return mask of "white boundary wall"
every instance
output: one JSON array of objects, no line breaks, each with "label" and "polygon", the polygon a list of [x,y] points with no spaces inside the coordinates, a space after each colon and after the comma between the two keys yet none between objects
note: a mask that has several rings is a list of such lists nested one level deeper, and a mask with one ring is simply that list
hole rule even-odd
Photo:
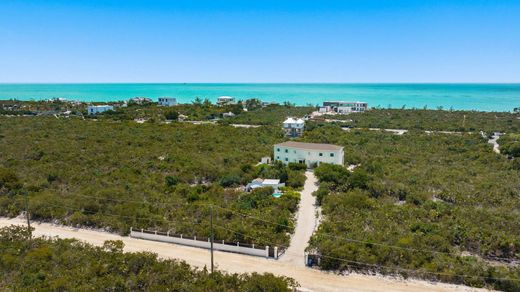
[{"label": "white boundary wall", "polygon": [[[177,244],[195,247],[207,249],[210,249],[210,241],[202,241],[194,239],[178,237],[167,236],[156,234],[151,234],[147,232],[137,231],[131,230],[130,237],[143,239],[163,242],[167,242]],[[239,246],[239,242],[236,246],[232,245],[219,243],[214,241],[213,246],[215,250],[245,254],[249,255],[269,258],[269,246],[265,246],[265,249],[259,249],[255,248],[243,247]],[[277,259],[278,249],[276,246],[274,250],[275,259]]]}]

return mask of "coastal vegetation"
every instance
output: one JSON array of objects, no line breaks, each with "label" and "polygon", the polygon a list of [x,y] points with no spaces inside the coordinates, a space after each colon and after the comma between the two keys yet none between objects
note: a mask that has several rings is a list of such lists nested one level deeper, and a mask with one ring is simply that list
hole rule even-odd
[{"label": "coastal vegetation", "polygon": [[[139,124],[132,121],[61,119],[46,117],[0,117],[0,216],[18,216],[24,209],[24,195],[28,196],[32,219],[58,222],[69,225],[95,227],[125,233],[132,227],[166,231],[203,238],[209,236],[210,206],[214,206],[216,230],[215,238],[221,240],[247,242],[262,245],[287,245],[292,227],[282,228],[251,219],[244,216],[266,216],[285,225],[292,226],[299,195],[293,190],[303,186],[304,175],[300,171],[278,164],[272,166],[256,165],[261,157],[270,155],[273,144],[284,140],[280,129],[268,127],[246,129],[215,125],[193,125],[184,123],[158,124],[149,123]],[[256,177],[279,178],[289,186],[282,198],[272,198],[272,190],[257,190],[248,194],[240,188]]]},{"label": "coastal vegetation", "polygon": [[415,109],[372,109],[363,113],[354,113],[347,115],[341,115],[327,116],[325,118],[345,120],[345,124],[352,127],[369,128],[404,129],[413,130],[445,131],[468,132],[483,131],[488,133],[495,132],[520,132],[520,117],[516,114],[505,112],[488,112],[466,111]]},{"label": "coastal vegetation", "polygon": [[[210,213],[213,208],[216,239],[282,247],[287,245],[294,228],[294,215],[305,178],[302,165],[275,163],[271,165],[257,164],[261,157],[272,155],[272,145],[286,140],[280,127],[287,114],[302,116],[313,108],[251,103],[251,110],[213,124],[194,125],[189,123],[154,123],[164,119],[186,114],[196,118],[211,118],[203,102],[195,104],[168,108],[152,106],[130,106],[125,109],[148,119],[143,123],[133,122],[134,116],[117,119],[117,113],[101,114],[92,119],[43,117],[0,117],[0,216],[17,216],[25,209],[24,198],[29,197],[29,209],[33,219],[109,230],[126,234],[130,227],[165,231],[202,238],[209,236]],[[338,144],[345,147],[345,167],[323,164],[314,171],[321,185],[315,194],[323,212],[323,221],[310,243],[309,252],[320,256],[322,269],[395,274],[511,291],[520,290],[520,226],[517,218],[520,210],[520,170],[518,155],[519,132],[518,114],[401,109],[397,110],[377,110],[344,116],[350,129],[346,131],[336,123],[307,122],[304,137],[298,140],[306,142]],[[279,178],[288,185],[281,198],[272,198],[272,189],[264,188],[248,193],[241,189],[253,178]],[[507,132],[499,138],[501,154],[494,153],[487,137],[494,131]],[[404,135],[362,129],[368,127],[409,129]],[[263,124],[257,128],[234,128],[229,123]],[[216,106],[206,105],[207,109],[221,111]],[[154,119],[148,111],[157,114]]]},{"label": "coastal vegetation", "polygon": [[225,120],[226,123],[241,124],[262,125],[266,125],[281,126],[281,123],[288,117],[303,117],[308,114],[316,110],[315,107],[309,106],[301,107],[286,103],[282,105],[276,105],[272,104],[265,107],[258,107],[243,113],[235,117]]},{"label": "coastal vegetation", "polygon": [[[310,106],[302,107],[288,103],[263,105],[259,99],[249,99],[239,103],[219,106],[206,99],[197,98],[191,103],[181,104],[171,107],[160,106],[154,103],[146,102],[139,104],[134,102],[122,103],[124,102],[91,103],[95,105],[106,104],[114,106],[114,110],[92,115],[87,115],[87,103],[66,101],[57,99],[45,101],[34,101],[0,100],[0,115],[22,116],[27,115],[56,115],[79,116],[91,119],[103,119],[124,121],[129,120],[138,120],[152,122],[160,122],[181,120],[186,121],[219,121],[224,124],[277,125],[288,116],[302,117],[316,109]],[[225,113],[232,113],[231,117],[224,117]]]},{"label": "coastal vegetation", "polygon": [[403,135],[365,130],[343,131],[339,126],[323,125],[305,133],[304,141],[339,144],[345,147],[345,163],[358,166],[351,172],[342,167],[323,164],[314,171],[320,181],[320,188],[315,194],[322,207],[324,218],[317,232],[312,238],[309,250],[320,255],[322,269],[368,271],[395,274],[512,291],[520,289],[520,227],[518,217],[520,206],[520,171],[514,168],[514,162],[501,155],[494,153],[486,139],[477,133],[454,134],[411,132]]},{"label": "coastal vegetation", "polygon": [[501,148],[501,152],[513,158],[520,158],[520,133],[508,133],[510,134],[502,135],[497,141]]},{"label": "coastal vegetation", "polygon": [[158,259],[156,254],[146,252],[134,253],[123,252],[124,244],[120,241],[106,241],[102,247],[95,247],[77,240],[50,238],[35,238],[27,241],[27,228],[12,226],[0,229],[0,275],[0,290],[13,291],[273,291],[290,291],[297,285],[294,280],[284,277],[278,277],[271,274],[228,274],[218,271],[211,273],[205,269],[196,269],[181,261]]}]

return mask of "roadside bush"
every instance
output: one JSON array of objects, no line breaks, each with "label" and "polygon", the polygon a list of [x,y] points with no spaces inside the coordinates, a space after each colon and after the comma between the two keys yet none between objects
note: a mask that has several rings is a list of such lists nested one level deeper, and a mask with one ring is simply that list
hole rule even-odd
[{"label": "roadside bush", "polygon": [[156,254],[147,252],[131,253],[123,252],[124,244],[120,241],[106,241],[103,246],[97,247],[72,239],[54,239],[34,238],[28,244],[26,228],[15,226],[0,228],[0,275],[0,286],[2,290],[13,291],[167,291],[289,291],[298,285],[293,279],[266,274],[227,274],[217,270],[212,274],[205,269],[196,269],[181,261],[159,259]]}]

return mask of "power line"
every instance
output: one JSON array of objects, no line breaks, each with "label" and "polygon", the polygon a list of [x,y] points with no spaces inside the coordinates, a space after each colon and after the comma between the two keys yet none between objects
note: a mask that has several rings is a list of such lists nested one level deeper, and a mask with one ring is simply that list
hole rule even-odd
[{"label": "power line", "polygon": [[[498,278],[482,276],[459,274],[443,273],[439,272],[425,271],[411,269],[373,264],[341,258],[324,254],[320,254],[319,257],[327,258],[344,262],[351,263],[346,265],[353,267],[353,264],[362,265],[372,267],[379,269],[387,269],[397,271],[402,271],[404,272],[429,274],[441,276],[461,277],[466,278],[477,278],[490,280],[509,281],[520,281],[520,279],[502,278]],[[139,217],[127,216],[112,214],[100,214],[96,212],[92,211],[84,210],[67,206],[62,205],[48,204],[48,205],[62,208],[71,210],[75,210],[85,212],[91,212],[94,214],[102,215],[125,218],[140,219],[155,221],[167,222],[174,223],[178,223],[178,221],[164,220],[156,219]],[[250,238],[258,239],[254,237],[223,226],[218,225],[214,225],[214,227],[219,228]],[[284,254],[289,254],[297,256],[302,256],[304,255],[288,252]],[[194,224],[204,224],[201,222],[188,222]],[[272,246],[276,246],[276,244],[270,243],[264,245]],[[283,246],[277,246],[286,249],[289,247]]]},{"label": "power line", "polygon": [[[469,278],[476,278],[492,280],[511,281],[520,281],[520,279],[502,278],[489,277],[463,274],[456,274],[437,272],[429,271],[425,271],[395,267],[373,264],[357,261],[350,260],[322,254],[318,255],[321,257],[337,260],[354,264],[369,266],[381,269],[382,268],[393,270],[398,270],[406,272],[417,273],[424,273],[436,275],[441,276],[447,276]],[[297,256],[304,256],[293,252],[287,252],[284,254],[289,254]],[[232,232],[240,233],[231,229],[221,226],[217,227],[223,228]],[[288,247],[280,246],[279,247],[286,248]],[[269,244],[265,245],[274,246]]]},{"label": "power line", "polygon": [[[340,236],[328,233],[320,232],[322,233],[315,233],[316,237],[321,235],[338,239],[341,239],[352,242],[357,243],[391,248],[416,252],[428,252],[438,254],[442,254],[454,256],[461,256],[460,254],[452,252],[448,252],[432,250],[428,249],[420,249],[404,247],[389,244],[379,243],[354,239],[342,236]],[[292,228],[292,226],[287,225],[267,220],[250,215],[239,212],[228,208],[216,206],[222,209],[238,214],[241,216],[260,221],[274,225],[288,228]],[[515,260],[514,258],[500,257],[492,257],[496,259],[510,262]]]},{"label": "power line", "polygon": [[[439,251],[427,249],[421,249],[405,247],[382,243],[360,240],[328,233],[320,232],[322,233],[315,233],[316,236],[322,236],[339,239],[351,242],[362,244],[371,245],[415,252],[427,252],[437,254],[441,254],[459,257],[462,255],[452,252]],[[270,224],[286,228],[294,228],[291,226],[267,220],[250,215],[228,208],[209,203],[190,204],[186,203],[184,204],[178,204],[177,207],[182,208],[190,206],[203,207],[207,207],[209,208],[214,207],[234,213],[240,216]],[[164,219],[161,220],[149,218],[128,216],[124,216],[112,214],[101,214],[105,216],[111,216],[134,219],[147,220],[153,220],[156,222],[161,222],[178,223],[178,221],[172,221]],[[97,199],[104,200],[104,199],[109,200],[125,202],[132,202],[152,204],[152,203],[144,201],[128,200],[122,200],[107,198],[102,198],[94,196],[78,195],[77,196]],[[514,258],[498,257],[492,257],[495,259],[510,262],[515,260]],[[87,212],[89,210],[82,210],[78,209],[79,211]],[[191,222],[194,224],[203,224],[196,222]],[[96,212],[90,212],[93,214],[99,214]],[[238,233],[237,234],[243,235],[245,234]]]}]

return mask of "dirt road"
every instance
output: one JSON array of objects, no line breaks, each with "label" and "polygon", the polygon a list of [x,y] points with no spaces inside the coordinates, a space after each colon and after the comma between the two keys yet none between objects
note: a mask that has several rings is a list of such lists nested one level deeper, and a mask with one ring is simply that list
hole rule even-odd
[{"label": "dirt road", "polygon": [[300,200],[298,212],[296,217],[297,221],[295,232],[291,239],[290,245],[286,252],[279,260],[282,262],[289,262],[297,266],[304,266],[304,255],[305,249],[308,245],[308,242],[314,231],[317,224],[316,211],[316,200],[312,193],[317,190],[317,180],[312,171],[305,171],[306,179]]},{"label": "dirt road", "polygon": [[[269,272],[278,275],[288,276],[297,280],[305,291],[474,291],[466,287],[444,284],[433,284],[423,281],[403,281],[384,277],[353,274],[346,276],[342,276],[294,265],[289,262],[281,262],[262,258],[230,253],[215,252],[215,262],[218,269],[233,273]],[[57,236],[61,238],[75,238],[96,245],[102,245],[105,240],[122,240],[125,245],[125,251],[134,252],[146,251],[153,252],[164,258],[173,258],[183,260],[193,266],[200,267],[209,266],[209,251],[201,249],[165,243],[136,239],[98,231],[72,228],[44,223],[33,223],[35,236]],[[0,227],[12,225],[22,225],[26,222],[22,219],[12,219],[0,218]]]}]

